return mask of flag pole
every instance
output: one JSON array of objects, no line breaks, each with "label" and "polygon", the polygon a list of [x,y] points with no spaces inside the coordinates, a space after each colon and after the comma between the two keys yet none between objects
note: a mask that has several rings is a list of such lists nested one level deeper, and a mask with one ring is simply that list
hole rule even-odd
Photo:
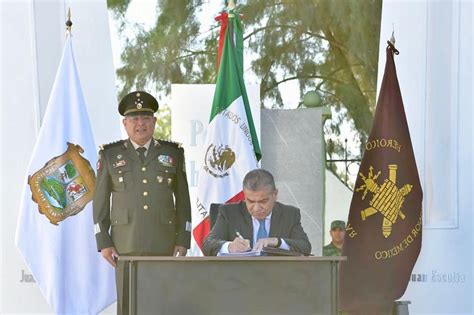
[{"label": "flag pole", "polygon": [[71,20],[71,10],[69,6],[68,11],[68,15],[67,13],[68,18],[65,24],[66,26],[66,36],[72,34],[72,26],[73,24]]}]

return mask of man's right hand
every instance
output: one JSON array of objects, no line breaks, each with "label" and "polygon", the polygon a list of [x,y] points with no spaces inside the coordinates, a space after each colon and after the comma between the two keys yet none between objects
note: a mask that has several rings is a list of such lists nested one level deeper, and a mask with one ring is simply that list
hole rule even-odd
[{"label": "man's right hand", "polygon": [[115,268],[117,266],[116,259],[118,257],[118,253],[116,251],[114,247],[108,247],[110,248],[105,248],[101,249],[101,254],[104,259]]},{"label": "man's right hand", "polygon": [[228,249],[230,253],[240,252],[244,252],[250,250],[250,241],[246,239],[242,239],[242,238],[237,237],[229,244]]}]

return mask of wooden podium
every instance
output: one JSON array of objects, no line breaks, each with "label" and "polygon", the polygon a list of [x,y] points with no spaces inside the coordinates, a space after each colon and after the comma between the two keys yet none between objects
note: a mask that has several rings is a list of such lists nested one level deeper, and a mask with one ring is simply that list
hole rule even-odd
[{"label": "wooden podium", "polygon": [[122,256],[118,259],[128,262],[129,270],[129,290],[130,314],[177,314],[182,315],[191,314],[195,315],[268,314],[311,314],[336,315],[338,306],[338,263],[346,257],[279,257],[273,256],[257,257],[178,257]]}]

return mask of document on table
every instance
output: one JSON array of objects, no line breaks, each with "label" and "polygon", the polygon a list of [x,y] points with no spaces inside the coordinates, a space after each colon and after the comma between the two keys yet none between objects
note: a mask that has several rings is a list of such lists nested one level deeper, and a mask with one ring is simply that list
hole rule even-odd
[{"label": "document on table", "polygon": [[217,256],[222,256],[239,257],[251,257],[262,256],[262,251],[260,250],[255,250],[257,251],[251,250],[249,251],[244,252],[228,253],[218,253]]},{"label": "document on table", "polygon": [[236,253],[220,253],[216,256],[244,257],[248,257],[267,256],[304,256],[301,253],[278,248],[266,247],[264,247],[260,250],[252,250],[244,252]]}]

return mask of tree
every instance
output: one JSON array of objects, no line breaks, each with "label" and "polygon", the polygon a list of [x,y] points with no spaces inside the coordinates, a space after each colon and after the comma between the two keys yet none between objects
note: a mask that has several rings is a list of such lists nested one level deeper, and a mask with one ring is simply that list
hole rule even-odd
[{"label": "tree", "polygon": [[[358,148],[348,154],[359,156],[362,152],[371,127],[375,101],[380,23],[382,0],[249,0],[237,1],[244,16],[246,50],[251,58],[251,74],[247,70],[245,75],[255,75],[260,82],[261,106],[282,108],[281,85],[290,81],[298,82],[300,89],[300,99],[308,90],[317,90],[324,104],[333,107],[334,118],[325,127],[328,157],[343,157],[345,139],[340,139],[341,124],[346,123],[354,130],[355,136],[351,143],[358,143]],[[171,83],[215,83],[218,26],[215,22],[209,31],[201,33],[197,16],[205,5],[204,1],[160,0],[157,4],[158,16],[155,27],[149,30],[138,29],[136,38],[128,40],[122,55],[124,66],[116,71],[123,84],[121,95],[132,89],[147,86],[164,88],[169,93]],[[115,12],[117,17],[123,20],[130,0],[108,0],[109,8]],[[329,165],[330,169],[337,172],[337,167]]]},{"label": "tree", "polygon": [[171,112],[170,108],[166,106],[167,107],[164,107],[160,108],[159,113],[155,116],[157,116],[157,122],[154,133],[154,137],[159,139],[170,140],[171,130]]},{"label": "tree", "polygon": [[73,179],[76,176],[77,172],[72,162],[68,161],[68,162],[65,166],[65,171],[69,179]]}]

